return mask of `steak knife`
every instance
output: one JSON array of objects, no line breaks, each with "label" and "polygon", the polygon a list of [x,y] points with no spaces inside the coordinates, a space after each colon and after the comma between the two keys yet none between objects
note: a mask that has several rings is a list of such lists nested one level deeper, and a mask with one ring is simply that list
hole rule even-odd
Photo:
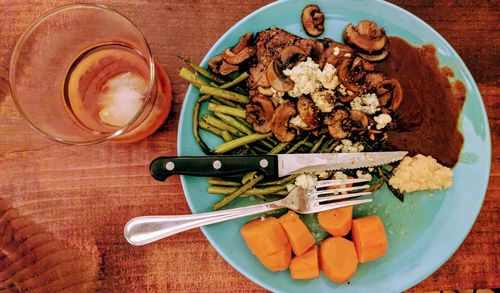
[{"label": "steak knife", "polygon": [[282,177],[287,175],[330,170],[355,169],[373,167],[395,162],[400,160],[408,153],[405,151],[396,151],[394,152],[374,152],[350,153],[306,154],[287,154],[267,155],[195,156],[169,156],[159,157],[153,160],[150,165],[150,171],[152,176],[159,181],[164,181],[168,176],[176,174],[198,176],[226,176],[240,174],[252,171],[259,171],[265,175],[277,177]]}]

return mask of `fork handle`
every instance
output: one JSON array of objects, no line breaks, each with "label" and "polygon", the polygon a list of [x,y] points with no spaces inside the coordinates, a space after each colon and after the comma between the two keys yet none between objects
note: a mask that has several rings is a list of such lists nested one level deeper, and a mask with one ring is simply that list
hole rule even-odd
[{"label": "fork handle", "polygon": [[253,215],[278,209],[282,207],[277,201],[269,203],[266,203],[245,207],[205,213],[185,215],[149,216],[143,216],[134,218],[127,222],[124,229],[124,235],[127,241],[131,244],[138,246],[150,243],[176,234],[184,231],[203,226],[243,217]]}]

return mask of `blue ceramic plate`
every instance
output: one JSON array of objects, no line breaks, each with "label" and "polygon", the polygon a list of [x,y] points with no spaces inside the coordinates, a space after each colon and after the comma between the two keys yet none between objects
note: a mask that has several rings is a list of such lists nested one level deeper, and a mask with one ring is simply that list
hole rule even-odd
[{"label": "blue ceramic plate", "polygon": [[[317,292],[340,290],[344,292],[400,292],[418,283],[435,271],[455,252],[470,230],[478,214],[483,201],[489,177],[490,163],[490,135],[485,111],[479,91],[468,69],[452,47],[434,29],[412,14],[394,5],[380,1],[325,0],[313,2],[320,6],[325,15],[325,33],[321,36],[341,40],[341,32],[349,22],[356,23],[363,19],[369,19],[384,27],[389,35],[399,36],[416,45],[430,43],[436,46],[441,65],[449,66],[467,87],[467,97],[460,123],[465,139],[460,161],[454,169],[454,185],[446,191],[424,192],[408,195],[404,203],[400,202],[385,188],[374,194],[374,204],[356,207],[354,215],[377,214],[384,220],[388,236],[389,248],[386,256],[374,262],[359,265],[358,272],[348,283],[339,285],[331,282],[323,276],[310,281],[297,281],[290,278],[289,271],[274,273],[268,272],[248,250],[239,232],[246,219],[235,220],[206,227],[202,230],[216,250],[234,267],[251,280],[272,291]],[[308,2],[298,1],[281,1],[266,6],[245,17],[222,36],[210,50],[202,61],[203,66],[213,56],[236,43],[241,35],[249,31],[256,32],[272,27],[279,27],[306,38],[300,23],[300,15],[303,8]],[[199,93],[197,89],[190,86],[186,94],[181,114],[178,135],[178,155],[203,155],[193,136],[192,127],[192,110]],[[182,176],[182,183],[187,199],[193,213],[210,211],[210,206],[221,198],[217,195],[206,193],[208,185],[206,178]],[[212,147],[221,142],[217,138],[204,133],[204,138]],[[249,199],[237,201],[232,207],[251,204]]]}]

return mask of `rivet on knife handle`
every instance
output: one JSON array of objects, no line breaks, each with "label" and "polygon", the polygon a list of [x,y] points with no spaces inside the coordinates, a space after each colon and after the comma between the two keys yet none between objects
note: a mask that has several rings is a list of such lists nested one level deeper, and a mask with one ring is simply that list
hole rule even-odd
[{"label": "rivet on knife handle", "polygon": [[151,174],[156,180],[163,181],[169,176],[174,174],[198,176],[226,176],[240,174],[251,171],[260,171],[265,175],[275,175],[277,167],[276,157],[271,155],[259,155],[255,156],[205,156],[179,157],[175,156],[165,157],[159,157],[153,160],[150,165],[150,170]]}]

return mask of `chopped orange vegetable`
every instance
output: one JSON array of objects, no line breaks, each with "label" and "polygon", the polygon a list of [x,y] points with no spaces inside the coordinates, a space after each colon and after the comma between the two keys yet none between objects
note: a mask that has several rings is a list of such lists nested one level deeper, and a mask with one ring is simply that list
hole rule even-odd
[{"label": "chopped orange vegetable", "polygon": [[291,260],[290,267],[290,274],[293,279],[312,279],[318,277],[319,275],[318,250],[316,245],[315,245],[306,252],[300,256],[296,256]]},{"label": "chopped orange vegetable", "polygon": [[334,236],[323,240],[320,246],[320,265],[321,269],[327,278],[336,283],[342,283],[353,277],[357,269],[358,259],[354,244],[350,241],[342,237]]},{"label": "chopped orange vegetable", "polygon": [[348,234],[351,229],[352,221],[352,216],[353,206],[348,206],[346,207],[338,208],[336,209],[319,212],[317,216],[320,226],[324,228],[327,232],[334,236],[344,236]]},{"label": "chopped orange vegetable", "polygon": [[387,248],[387,240],[383,224],[381,220],[378,216],[367,216],[353,220],[352,229],[352,238],[355,245],[360,263],[364,263],[372,261],[385,255]]},{"label": "chopped orange vegetable", "polygon": [[262,256],[256,255],[261,262],[268,270],[273,271],[282,271],[288,269],[291,261],[292,253],[292,249],[288,243],[284,248],[279,251],[269,255]]},{"label": "chopped orange vegetable", "polygon": [[265,256],[281,251],[288,243],[287,236],[280,223],[275,217],[268,217],[264,219],[257,219],[247,223],[242,227],[240,232],[252,253],[257,256]]},{"label": "chopped orange vegetable", "polygon": [[288,213],[280,217],[279,220],[286,233],[289,242],[295,255],[299,256],[306,252],[307,250],[315,244],[315,240],[310,232],[307,227],[296,213],[290,210]]}]

